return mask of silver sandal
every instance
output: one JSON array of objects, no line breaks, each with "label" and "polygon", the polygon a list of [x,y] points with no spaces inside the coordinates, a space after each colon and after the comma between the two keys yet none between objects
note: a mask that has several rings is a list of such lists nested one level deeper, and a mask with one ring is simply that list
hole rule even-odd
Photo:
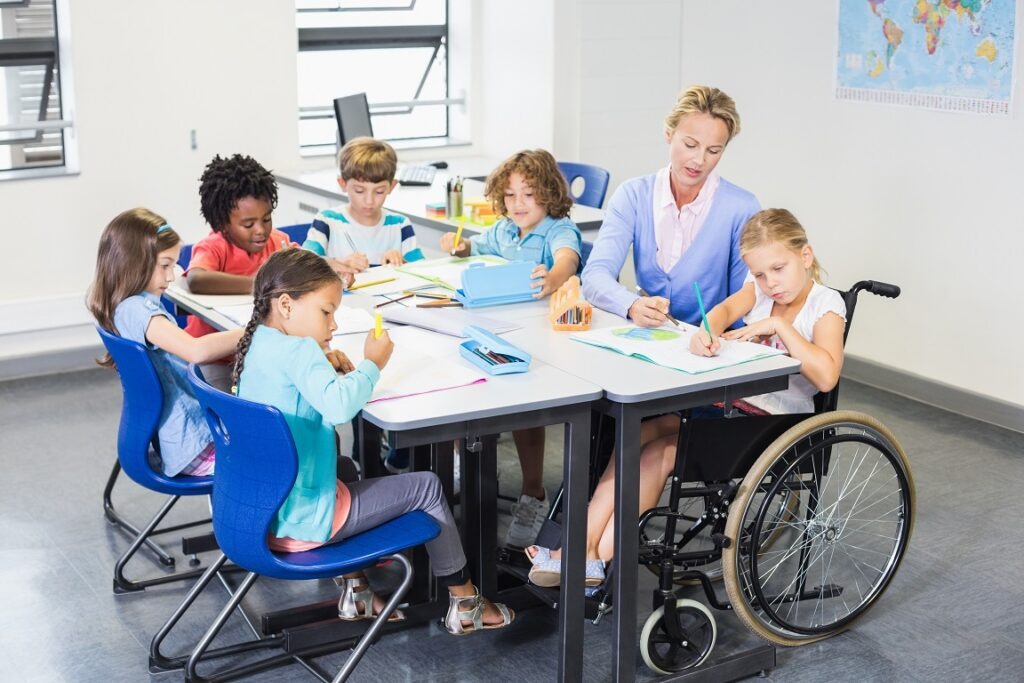
[{"label": "silver sandal", "polygon": [[[333,580],[338,586],[343,588],[342,594],[338,602],[338,615],[340,619],[348,621],[375,619],[373,604],[376,595],[369,589],[369,585],[365,578],[348,578],[338,577]],[[388,618],[389,622],[403,621],[406,617],[401,610],[397,609]],[[360,602],[364,606],[361,612],[357,606]]]},{"label": "silver sandal", "polygon": [[[485,604],[477,588],[474,595],[461,597],[450,594],[449,608],[443,623],[445,630],[451,635],[463,635],[482,630],[494,630],[506,627],[514,621],[515,613],[502,603],[492,603],[503,617],[503,622],[495,624],[486,624],[482,621]],[[462,621],[470,621],[472,625],[465,625]]]}]

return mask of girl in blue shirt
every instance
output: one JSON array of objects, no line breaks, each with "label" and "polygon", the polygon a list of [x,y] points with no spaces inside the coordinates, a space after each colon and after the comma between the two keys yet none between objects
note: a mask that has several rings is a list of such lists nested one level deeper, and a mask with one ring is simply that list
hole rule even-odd
[{"label": "girl in blue shirt", "polygon": [[[450,592],[450,605],[444,624],[449,633],[458,634],[501,628],[512,622],[514,615],[506,606],[485,600],[467,576],[465,557],[454,521],[435,473],[419,472],[351,482],[338,481],[335,426],[349,421],[365,406],[394,347],[386,331],[378,338],[370,331],[364,346],[364,360],[356,366],[329,345],[337,326],[334,315],[341,303],[342,281],[325,260],[302,248],[275,252],[258,271],[254,283],[254,311],[239,343],[233,380],[239,397],[274,406],[281,411],[293,437],[299,458],[297,478],[270,529],[269,546],[279,552],[303,551],[342,540],[414,510],[424,510],[442,527],[439,536],[426,544],[434,574]],[[363,573],[351,573],[338,582],[344,589],[339,604],[339,616],[344,619],[369,618],[383,607],[384,602],[370,591]]]},{"label": "girl in blue shirt", "polygon": [[[101,236],[94,279],[88,294],[88,307],[103,330],[145,345],[163,388],[163,409],[158,427],[159,467],[168,477],[180,474],[203,476],[213,474],[214,458],[212,438],[198,403],[187,380],[187,362],[207,363],[232,353],[241,335],[238,330],[194,338],[176,325],[172,316],[161,304],[160,297],[175,278],[175,268],[181,247],[181,239],[163,218],[144,208],[136,208],[122,213],[112,220]],[[107,354],[97,363],[113,368],[111,356]]]},{"label": "girl in blue shirt", "polygon": [[[533,261],[537,264],[532,273],[533,285],[541,287],[534,297],[543,298],[555,291],[581,269],[581,232],[568,216],[573,202],[565,179],[552,155],[544,149],[520,151],[504,161],[487,177],[484,193],[502,217],[494,226],[480,234],[455,244],[456,232],[442,235],[441,248],[447,253],[462,256],[482,254],[498,255],[509,260]],[[506,536],[506,545],[522,548],[535,542],[549,508],[549,504],[543,484],[543,469],[545,442],[545,427],[513,431],[523,481],[520,499],[513,507],[513,517]]]}]

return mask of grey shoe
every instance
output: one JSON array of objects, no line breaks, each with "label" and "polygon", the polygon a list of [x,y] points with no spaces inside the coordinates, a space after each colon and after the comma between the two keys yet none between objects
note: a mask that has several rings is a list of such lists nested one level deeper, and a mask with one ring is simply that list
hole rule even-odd
[{"label": "grey shoe", "polygon": [[549,499],[546,493],[543,501],[524,494],[520,496],[519,502],[512,505],[512,518],[507,532],[505,544],[509,547],[524,548],[534,543],[542,527],[549,509]]}]

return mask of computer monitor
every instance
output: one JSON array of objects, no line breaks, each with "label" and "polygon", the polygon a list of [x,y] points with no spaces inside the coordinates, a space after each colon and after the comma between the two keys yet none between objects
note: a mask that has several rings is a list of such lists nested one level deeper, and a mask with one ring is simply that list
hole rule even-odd
[{"label": "computer monitor", "polygon": [[344,145],[351,139],[362,136],[373,137],[373,133],[366,93],[358,93],[353,95],[338,98],[334,100],[334,107],[338,129],[340,145]]}]

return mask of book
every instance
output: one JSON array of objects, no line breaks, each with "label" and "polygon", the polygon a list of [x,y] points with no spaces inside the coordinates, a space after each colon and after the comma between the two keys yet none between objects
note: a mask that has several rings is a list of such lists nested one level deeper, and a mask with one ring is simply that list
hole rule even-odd
[{"label": "book", "polygon": [[464,328],[468,325],[475,325],[497,334],[519,329],[521,325],[475,314],[460,308],[448,308],[440,309],[393,306],[383,309],[384,320],[406,325],[410,325],[456,337],[465,338]]},{"label": "book", "polygon": [[570,335],[572,340],[610,350],[664,367],[690,374],[699,374],[752,361],[763,358],[783,354],[780,350],[761,344],[720,339],[720,348],[717,355],[710,357],[697,356],[689,351],[690,338],[698,328],[684,323],[678,328],[667,326],[656,328],[644,328],[633,325],[627,325],[591,330]]}]

